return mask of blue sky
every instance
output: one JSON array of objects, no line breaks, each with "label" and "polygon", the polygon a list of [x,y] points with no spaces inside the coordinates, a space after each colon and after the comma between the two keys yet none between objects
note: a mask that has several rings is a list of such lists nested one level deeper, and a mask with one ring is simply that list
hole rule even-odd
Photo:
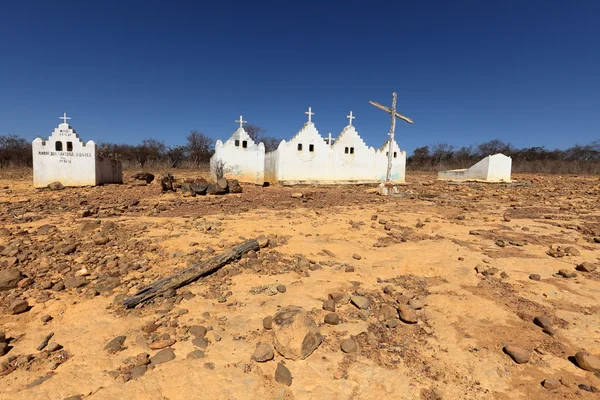
[{"label": "blue sky", "polygon": [[498,138],[520,147],[544,145],[549,148],[563,148],[600,139],[600,2],[596,1],[392,1],[281,1],[225,2],[141,1],[20,1],[3,2],[0,24],[0,135],[19,134],[29,139],[50,134],[64,111],[72,117],[71,124],[84,139],[134,144],[151,136],[171,145],[184,143],[189,130],[196,129],[214,138],[226,139],[234,132],[240,112],[249,121],[264,127],[269,135],[287,139],[294,135],[306,120],[305,112],[310,105],[315,113],[313,120],[323,136],[339,134],[347,123],[346,116],[351,109],[356,117],[354,124],[367,143],[378,148],[385,141],[390,122],[386,114],[368,104],[369,99],[390,105],[392,91],[398,91],[398,111],[414,119],[414,126],[398,121],[397,132],[400,147],[409,150],[439,141],[461,146]]}]

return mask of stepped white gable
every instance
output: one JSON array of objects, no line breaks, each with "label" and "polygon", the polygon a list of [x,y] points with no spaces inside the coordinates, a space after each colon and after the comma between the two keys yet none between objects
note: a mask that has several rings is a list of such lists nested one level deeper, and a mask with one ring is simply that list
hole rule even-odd
[{"label": "stepped white gable", "polygon": [[264,172],[265,148],[263,143],[256,144],[244,129],[242,116],[240,116],[239,127],[225,143],[218,140],[215,146],[215,153],[210,159],[211,175],[212,179],[217,179],[222,173],[224,177],[230,179],[236,179],[240,181],[262,185],[264,182]]},{"label": "stepped white gable", "polygon": [[55,181],[61,182],[65,186],[92,186],[107,183],[122,183],[122,166],[121,161],[100,157],[97,153],[97,145],[91,140],[85,144],[76,132],[66,121],[71,118],[63,115],[63,123],[59,124],[47,140],[36,138],[32,143],[33,159],[34,187],[44,187]]}]

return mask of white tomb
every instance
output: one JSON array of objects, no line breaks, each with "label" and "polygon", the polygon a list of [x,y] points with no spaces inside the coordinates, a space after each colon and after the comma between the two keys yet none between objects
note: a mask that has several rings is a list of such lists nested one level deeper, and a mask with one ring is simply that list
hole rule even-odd
[{"label": "white tomb", "polygon": [[263,143],[256,144],[244,129],[242,116],[240,114],[239,127],[228,140],[224,143],[218,140],[215,146],[215,152],[210,161],[211,178],[216,181],[219,167],[223,169],[224,177],[228,179],[236,179],[241,182],[246,182],[260,185],[264,185],[265,157],[265,147]]},{"label": "white tomb", "polygon": [[461,169],[442,171],[438,173],[438,180],[464,181],[500,182],[511,182],[511,174],[512,158],[499,153],[497,154],[488,156],[471,167],[467,169]]},{"label": "white tomb", "polygon": [[122,183],[122,161],[102,157],[97,154],[97,146],[93,141],[83,142],[75,131],[67,122],[71,117],[63,116],[63,123],[59,124],[47,141],[37,137],[32,143],[33,159],[33,175],[34,187],[44,187],[53,182],[57,181],[66,186],[93,186],[108,183]]},{"label": "white tomb", "polygon": [[[326,140],[320,135],[312,121],[312,112],[309,106],[308,120],[297,134],[289,141],[283,140],[276,150],[265,155],[265,180],[272,183],[293,184],[332,184],[355,183],[371,183],[385,180],[387,171],[389,139],[381,149],[376,150],[372,147],[368,147],[360,137],[352,123],[354,118],[351,111],[348,117],[350,121],[341,133],[337,139],[333,140],[330,135]],[[392,182],[404,182],[405,174],[406,152],[400,150],[395,140],[392,145],[393,150],[392,167]]]}]

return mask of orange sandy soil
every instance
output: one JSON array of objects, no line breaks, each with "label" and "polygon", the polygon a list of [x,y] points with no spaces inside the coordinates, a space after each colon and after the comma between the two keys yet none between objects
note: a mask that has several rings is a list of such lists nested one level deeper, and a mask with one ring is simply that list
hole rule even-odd
[{"label": "orange sandy soil", "polygon": [[[600,388],[600,375],[579,368],[572,357],[581,350],[600,356],[600,269],[586,274],[574,268],[583,261],[600,264],[600,181],[598,177],[531,175],[515,175],[515,183],[531,181],[531,185],[451,184],[436,181],[433,174],[410,173],[394,198],[369,193],[369,186],[301,187],[259,187],[243,184],[244,193],[219,196],[182,197],[180,193],[161,194],[158,186],[113,185],[55,191],[33,189],[30,174],[2,171],[0,183],[0,270],[17,267],[27,279],[16,288],[0,292],[0,330],[8,337],[9,351],[0,358],[0,399],[63,399],[77,394],[86,399],[577,399],[600,397],[578,387],[582,384]],[[275,382],[274,371],[282,356],[261,364],[251,358],[258,342],[273,343],[272,332],[263,328],[263,318],[290,304],[303,307],[315,319],[324,341],[306,360],[284,360],[294,379],[289,387]],[[258,252],[258,259],[242,258],[166,297],[129,311],[119,301],[156,280],[261,234],[270,238],[270,245]],[[131,378],[127,359],[142,353],[157,354],[147,345],[166,336],[177,341],[171,346],[177,358],[149,369],[142,377]],[[417,312],[418,323],[387,328],[380,311],[383,304],[395,305],[413,296],[424,304]],[[325,325],[322,304],[332,292],[359,294],[372,301],[367,313],[349,304],[337,307],[340,325]],[[194,325],[209,327],[204,359],[185,359],[195,348],[187,328]],[[517,364],[502,350],[507,343],[520,346],[530,354],[529,363]],[[52,286],[72,279],[82,268],[87,270],[85,286],[57,291]],[[558,332],[551,337],[533,322],[533,317],[547,315]],[[119,334],[127,336],[122,352],[109,353],[104,346]],[[35,350],[50,332],[61,351]],[[347,338],[357,340],[359,352],[343,354],[339,342]],[[10,306],[19,300],[27,300],[30,310],[12,316]],[[287,291],[275,294],[261,289],[261,285],[284,284]],[[549,390],[540,385],[545,378],[563,382],[557,389]],[[555,275],[561,268],[577,274],[573,279]],[[154,322],[159,328],[150,334],[141,329]],[[102,221],[98,227],[81,230],[89,221]],[[530,274],[540,274],[540,281],[529,279]],[[195,176],[190,170],[175,176]],[[565,256],[557,247],[571,248]],[[115,287],[105,288],[108,277]]]}]

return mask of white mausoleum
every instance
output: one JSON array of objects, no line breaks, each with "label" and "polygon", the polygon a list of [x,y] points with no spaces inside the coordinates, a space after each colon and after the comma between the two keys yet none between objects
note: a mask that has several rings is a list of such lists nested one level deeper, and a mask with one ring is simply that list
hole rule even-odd
[{"label": "white mausoleum", "polygon": [[[283,140],[275,151],[267,153],[265,157],[265,181],[273,183],[292,184],[330,184],[353,183],[368,183],[382,181],[386,179],[388,160],[389,139],[381,149],[376,150],[372,147],[368,147],[360,137],[352,123],[353,118],[352,111],[348,117],[350,121],[335,141],[330,136],[325,140],[317,130],[311,118],[314,114],[309,107],[308,120],[297,134],[289,141]],[[392,144],[392,166],[391,181],[396,182],[404,182],[405,176],[406,152],[401,151],[395,140]]]},{"label": "white mausoleum", "polygon": [[512,159],[509,157],[499,153],[497,154],[488,156],[471,167],[467,169],[462,169],[442,171],[438,172],[438,179],[442,180],[461,181],[473,181],[496,182],[511,182],[511,175]]},{"label": "white mausoleum", "polygon": [[236,179],[241,182],[247,182],[261,185],[264,184],[265,160],[265,147],[263,143],[256,144],[244,129],[242,116],[240,114],[239,127],[228,140],[224,143],[218,140],[215,146],[215,152],[210,161],[211,177],[215,181],[218,177],[218,170],[222,168],[225,178],[230,179]]},{"label": "white mausoleum", "polygon": [[57,181],[66,186],[91,186],[109,183],[122,183],[122,162],[102,157],[97,154],[97,146],[93,141],[83,142],[75,131],[66,121],[70,118],[65,115],[60,118],[64,120],[53,132],[47,141],[37,137],[32,143],[33,159],[33,173],[34,187],[44,187],[53,182]]}]

